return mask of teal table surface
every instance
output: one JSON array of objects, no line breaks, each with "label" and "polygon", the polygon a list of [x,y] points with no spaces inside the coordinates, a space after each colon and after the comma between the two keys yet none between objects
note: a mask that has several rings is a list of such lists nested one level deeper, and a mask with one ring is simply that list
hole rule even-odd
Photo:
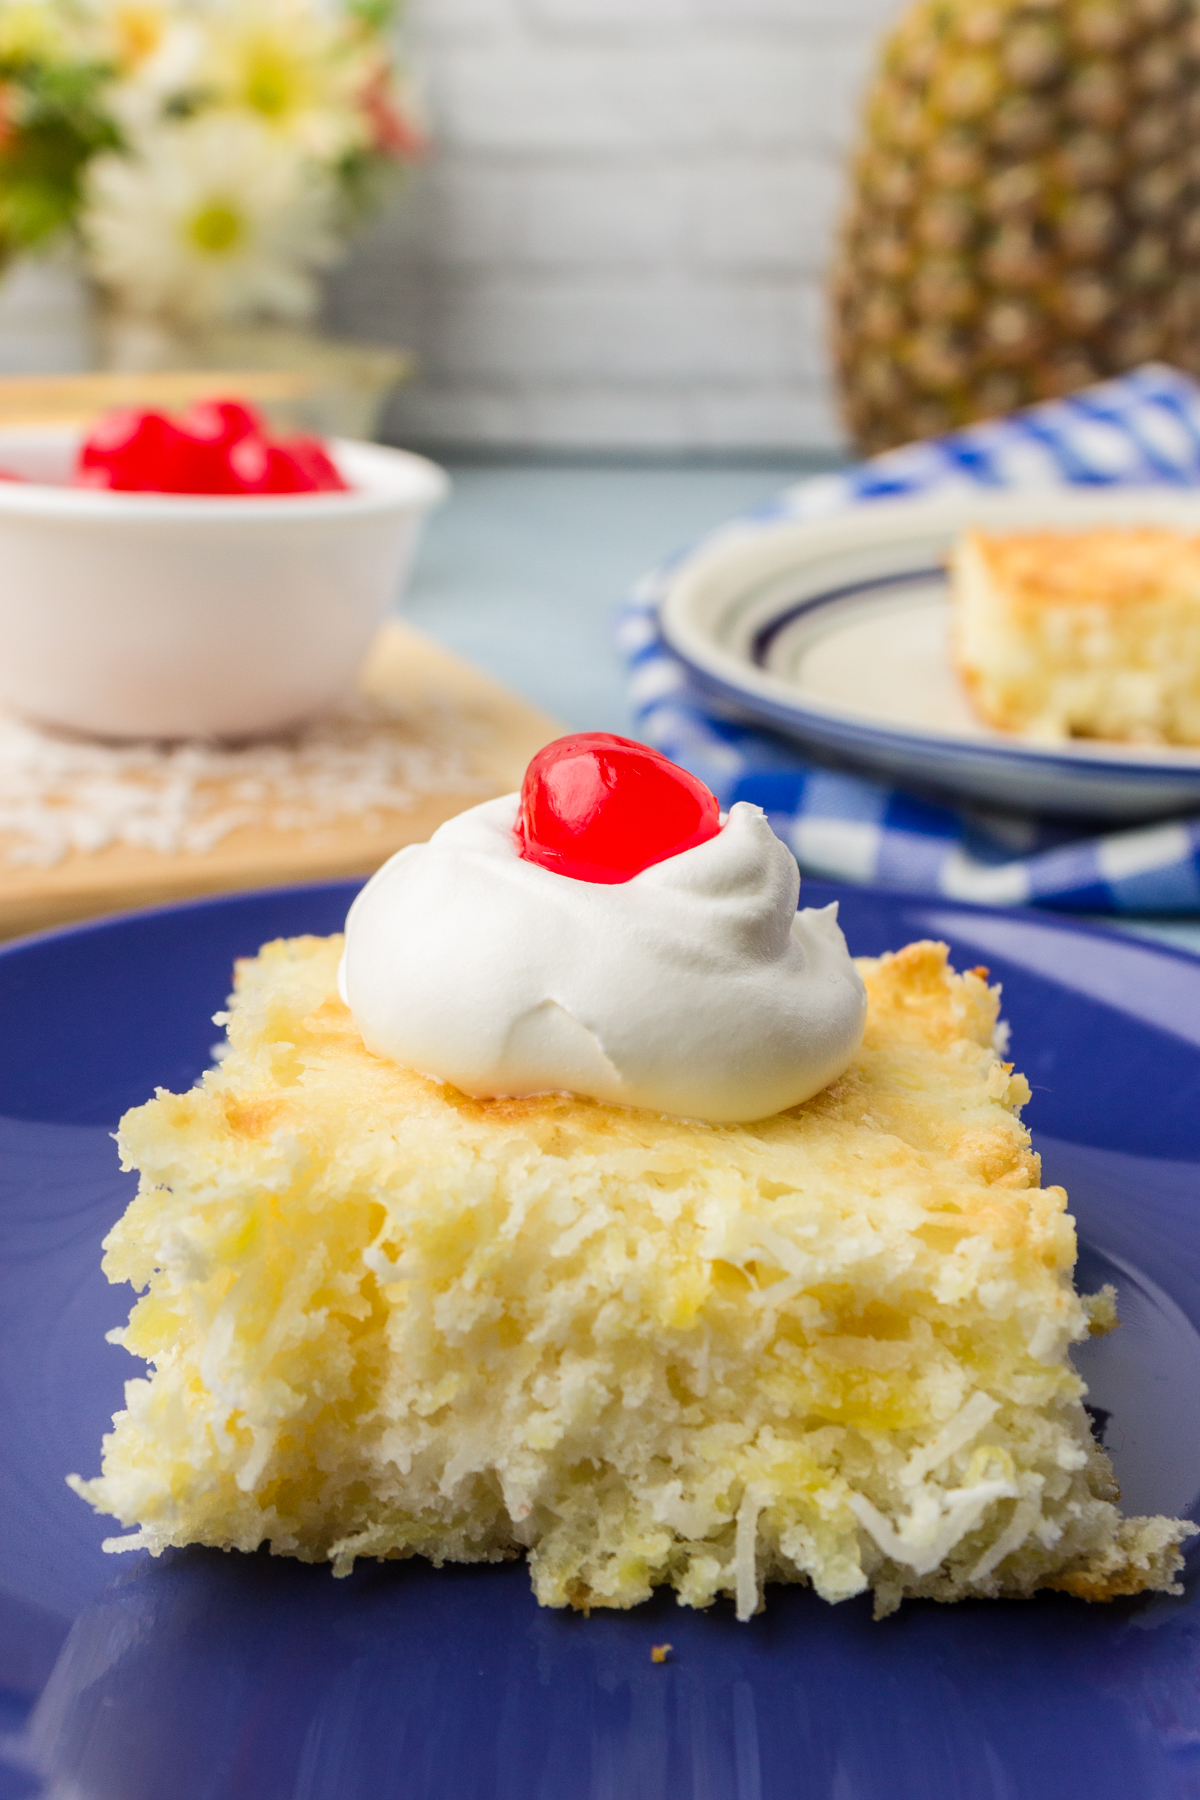
[{"label": "teal table surface", "polygon": [[[402,611],[410,621],[573,729],[632,732],[623,669],[614,644],[616,608],[641,574],[721,523],[770,499],[783,487],[828,463],[775,461],[685,464],[451,463],[452,497],[429,521]],[[1137,920],[1115,925],[1200,954],[1200,920]]]}]

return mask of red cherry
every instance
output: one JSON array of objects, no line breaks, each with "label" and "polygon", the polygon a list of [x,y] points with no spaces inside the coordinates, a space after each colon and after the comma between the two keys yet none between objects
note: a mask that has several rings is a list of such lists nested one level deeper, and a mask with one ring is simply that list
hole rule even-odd
[{"label": "red cherry", "polygon": [[163,414],[149,410],[117,409],[98,421],[81,448],[74,477],[75,485],[113,490],[205,495],[291,494],[348,488],[319,439],[300,436],[277,443],[270,440],[264,420],[251,408],[236,400],[213,400],[194,405],[178,423]]},{"label": "red cherry", "polygon": [[180,487],[176,491],[200,494],[237,494],[245,491],[245,485],[231,464],[231,452],[244,438],[261,436],[262,422],[253,410],[237,401],[217,400],[197,403],[183,415],[180,426],[188,443],[179,468]]},{"label": "red cherry", "polygon": [[347,491],[348,485],[320,440],[310,436],[295,436],[280,442],[277,446],[290,460],[305,484],[305,491]]},{"label": "red cherry", "polygon": [[[76,469],[84,485],[103,485],[119,491],[176,491],[187,441],[177,425],[163,413],[120,409],[105,416],[92,429],[80,450]],[[104,480],[97,481],[92,471],[103,471]]]},{"label": "red cherry", "polygon": [[305,472],[293,456],[289,445],[271,444],[269,452],[265,491],[275,494],[294,494],[314,491],[312,485]]},{"label": "red cherry", "polygon": [[316,439],[297,438],[271,443],[254,438],[244,440],[229,451],[230,459],[244,482],[241,491],[262,494],[299,494],[320,491],[345,490],[347,485]]},{"label": "red cherry", "polygon": [[[169,491],[191,494],[223,495],[240,493],[241,489],[229,466],[228,449],[225,445],[199,442],[189,437],[175,470],[176,484]],[[164,477],[163,491],[168,491]]]},{"label": "red cherry", "polygon": [[228,448],[225,454],[235,485],[235,491],[242,493],[267,493],[270,470],[270,447],[265,438],[256,432],[244,436]]},{"label": "red cherry", "polygon": [[265,423],[261,416],[252,408],[237,400],[215,399],[196,403],[184,413],[180,422],[182,431],[201,442],[227,446],[250,434],[265,435]]},{"label": "red cherry", "polygon": [[259,436],[248,436],[232,446],[228,453],[229,462],[239,482],[238,491],[245,494],[266,495],[292,494],[311,491],[311,486],[284,446],[273,444]]},{"label": "red cherry", "polygon": [[130,408],[116,408],[103,415],[93,426],[81,447],[80,460],[84,466],[97,465],[110,461],[125,450],[149,421],[162,421],[163,416]]},{"label": "red cherry", "polygon": [[535,755],[525,773],[515,833],[521,857],[564,876],[604,884],[623,883],[646,868],[713,838],[720,829],[718,801],[701,781],[649,746],[607,733],[582,733],[555,740]]}]

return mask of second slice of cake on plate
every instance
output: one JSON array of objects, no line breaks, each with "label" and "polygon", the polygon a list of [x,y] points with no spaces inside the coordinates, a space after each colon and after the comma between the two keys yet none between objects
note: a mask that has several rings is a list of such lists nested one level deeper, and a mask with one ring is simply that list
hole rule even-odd
[{"label": "second slice of cake on plate", "polygon": [[1152,744],[1200,745],[1200,538],[1159,527],[1113,527],[1080,532],[1039,531],[1005,534],[970,531],[959,542],[951,556],[954,657],[976,711],[988,724],[1043,741],[1089,738]]}]

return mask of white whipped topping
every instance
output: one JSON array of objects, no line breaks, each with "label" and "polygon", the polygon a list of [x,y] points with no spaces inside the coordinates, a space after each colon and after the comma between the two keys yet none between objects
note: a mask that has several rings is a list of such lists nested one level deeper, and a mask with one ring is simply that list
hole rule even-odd
[{"label": "white whipped topping", "polygon": [[377,872],[350,908],[339,986],[369,1050],[483,1098],[562,1091],[715,1123],[754,1121],[811,1097],[843,1072],[862,1038],[866,994],[836,921],[836,906],[796,913],[800,879],[795,862],[758,807],[736,803],[718,835],[614,885],[576,881],[522,859],[513,836],[519,796],[510,795],[467,810],[441,827],[428,843],[402,849]]}]

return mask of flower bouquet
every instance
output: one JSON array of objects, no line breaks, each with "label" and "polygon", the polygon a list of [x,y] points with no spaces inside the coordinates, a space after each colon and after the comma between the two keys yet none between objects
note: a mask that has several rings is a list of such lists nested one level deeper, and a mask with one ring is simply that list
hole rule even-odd
[{"label": "flower bouquet", "polygon": [[[389,174],[422,152],[423,137],[404,72],[392,46],[395,0],[0,0],[0,262],[70,235],[108,314],[128,333],[177,345],[222,327],[242,327],[260,320],[303,322],[317,309],[319,273],[343,255],[353,230],[385,192]],[[143,349],[142,362],[170,362],[172,356]]]}]

